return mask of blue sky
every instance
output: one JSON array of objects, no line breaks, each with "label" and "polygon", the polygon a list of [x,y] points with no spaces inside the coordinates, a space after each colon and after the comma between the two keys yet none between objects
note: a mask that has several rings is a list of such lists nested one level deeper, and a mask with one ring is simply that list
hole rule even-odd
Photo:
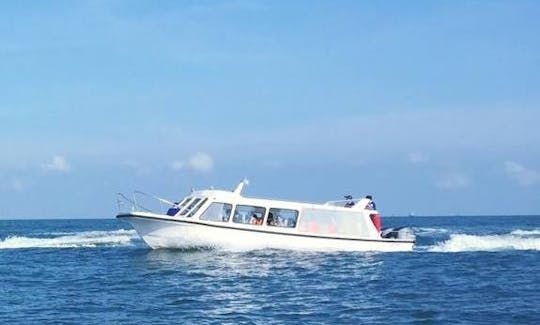
[{"label": "blue sky", "polygon": [[424,214],[540,214],[540,20],[540,4],[536,1],[167,1],[14,1],[0,3],[0,218],[111,217],[116,213],[114,193],[140,189],[173,199],[181,197],[193,187],[231,188],[244,177],[250,178],[249,195],[322,202],[349,194],[373,194],[383,215]]}]

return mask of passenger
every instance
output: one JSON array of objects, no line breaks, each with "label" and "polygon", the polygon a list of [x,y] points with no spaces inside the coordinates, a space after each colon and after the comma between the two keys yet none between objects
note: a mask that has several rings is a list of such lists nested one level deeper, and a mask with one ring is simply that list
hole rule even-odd
[{"label": "passenger", "polygon": [[172,207],[168,209],[166,214],[169,216],[174,216],[179,212],[181,207],[179,206],[180,202],[174,202],[173,206]]},{"label": "passenger", "polygon": [[267,225],[274,226],[278,225],[277,224],[277,220],[274,217],[273,213],[271,212],[269,212],[267,221]]},{"label": "passenger", "polygon": [[250,224],[255,225],[262,225],[263,220],[262,216],[258,216],[257,214],[253,214],[250,220]]},{"label": "passenger", "polygon": [[350,208],[354,206],[355,204],[354,200],[353,202],[353,197],[350,195],[346,195],[345,197],[345,201],[346,199],[347,201],[344,206],[345,207]]},{"label": "passenger", "polygon": [[337,229],[337,227],[335,221],[332,221],[332,222],[328,224],[327,229],[327,233],[330,234],[335,234]]},{"label": "passenger", "polygon": [[278,221],[279,226],[284,227],[289,227],[289,220],[287,218],[279,217],[278,218],[279,223]]},{"label": "passenger", "polygon": [[222,211],[222,213],[221,218],[223,222],[227,222],[229,219],[230,213],[231,215],[231,211],[230,209],[226,209]]},{"label": "passenger", "polygon": [[319,233],[319,225],[314,221],[310,221],[308,225],[308,231],[314,233]]},{"label": "passenger", "polygon": [[365,208],[369,210],[376,210],[376,205],[371,195],[366,195],[368,196],[364,197],[370,200],[368,204],[367,204]]}]

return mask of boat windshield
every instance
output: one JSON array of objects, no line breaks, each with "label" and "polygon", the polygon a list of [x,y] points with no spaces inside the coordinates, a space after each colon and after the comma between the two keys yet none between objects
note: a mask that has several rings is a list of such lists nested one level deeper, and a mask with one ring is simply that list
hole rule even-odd
[{"label": "boat windshield", "polygon": [[199,203],[198,203],[191,209],[187,215],[187,217],[193,217],[197,212],[205,203],[207,200],[207,198],[205,198],[201,200],[200,199]]},{"label": "boat windshield", "polygon": [[182,211],[180,214],[181,216],[185,216],[191,209],[193,209],[201,199],[202,198],[192,198],[187,204],[187,205]]},{"label": "boat windshield", "polygon": [[205,204],[208,199],[209,198],[192,198],[187,204],[187,206],[181,211],[180,216],[190,217],[194,216],[201,207]]}]

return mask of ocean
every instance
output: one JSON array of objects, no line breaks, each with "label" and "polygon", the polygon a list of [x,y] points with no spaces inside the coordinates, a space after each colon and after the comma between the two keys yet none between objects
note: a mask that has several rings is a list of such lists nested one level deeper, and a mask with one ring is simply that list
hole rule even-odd
[{"label": "ocean", "polygon": [[280,250],[150,250],[138,237],[129,224],[115,219],[71,220],[0,220],[0,324],[285,324],[289,323],[326,324],[540,324],[540,217],[528,216],[458,216],[454,217],[383,217],[383,226],[412,226],[418,236],[415,251],[404,253],[346,252],[304,252]]}]

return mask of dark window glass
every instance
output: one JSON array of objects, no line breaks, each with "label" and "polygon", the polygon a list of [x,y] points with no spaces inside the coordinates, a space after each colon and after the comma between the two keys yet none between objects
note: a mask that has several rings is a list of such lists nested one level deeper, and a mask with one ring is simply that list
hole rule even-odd
[{"label": "dark window glass", "polygon": [[267,226],[285,227],[292,228],[296,227],[297,220],[298,216],[298,211],[289,209],[271,208],[268,215],[267,222]]},{"label": "dark window glass", "polygon": [[202,201],[193,208],[192,209],[187,216],[187,217],[191,217],[195,215],[200,208],[206,203],[207,199],[208,198],[204,198]]},{"label": "dark window glass", "polygon": [[197,199],[193,199],[189,204],[180,214],[182,216],[186,215],[201,199],[199,198],[195,198]]}]

